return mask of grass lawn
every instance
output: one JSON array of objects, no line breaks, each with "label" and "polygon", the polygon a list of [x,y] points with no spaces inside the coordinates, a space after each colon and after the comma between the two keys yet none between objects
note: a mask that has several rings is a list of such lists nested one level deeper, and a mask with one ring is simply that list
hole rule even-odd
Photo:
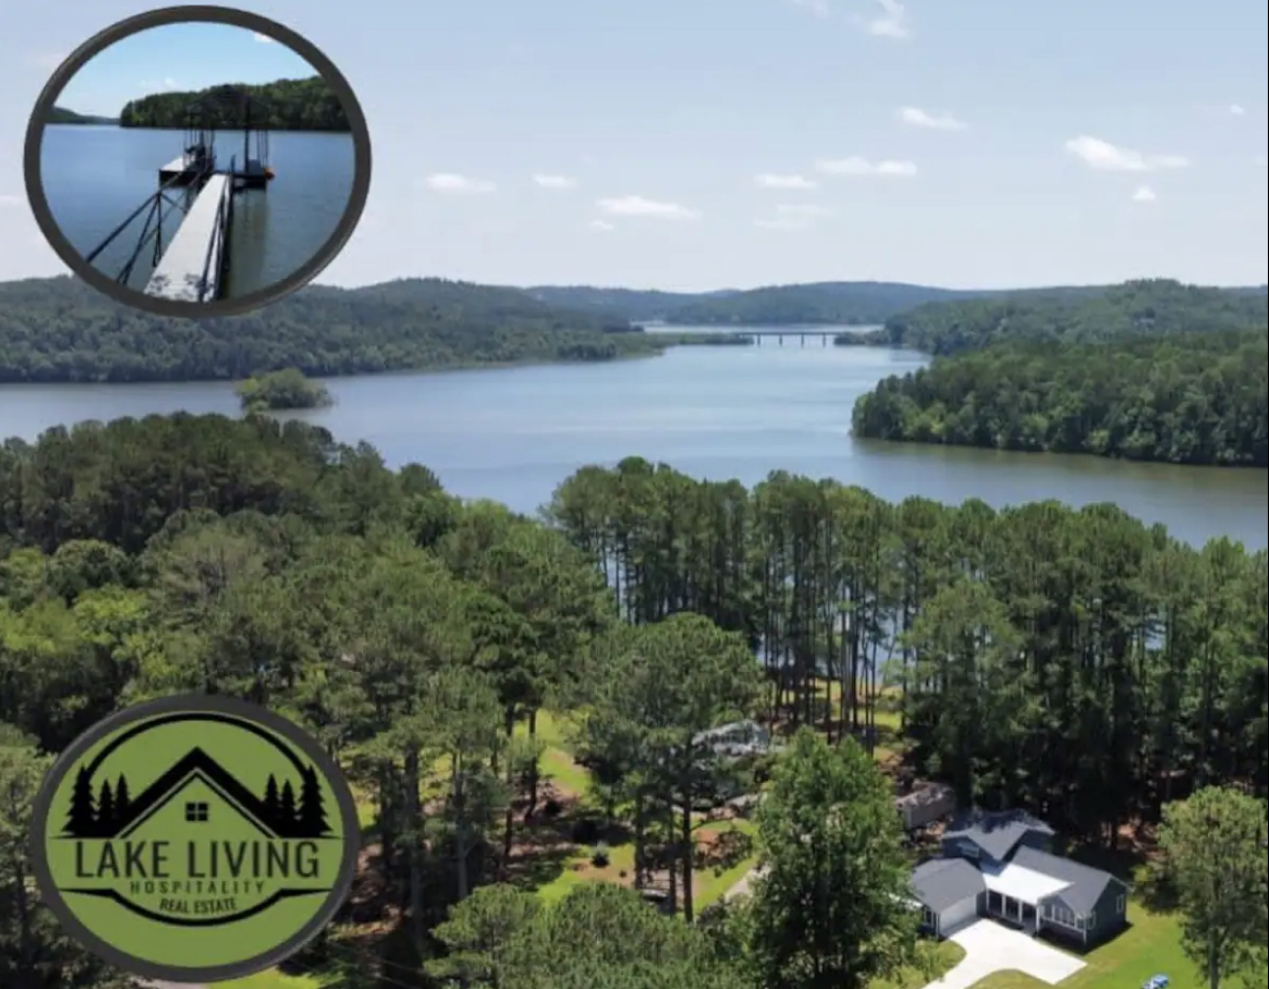
[{"label": "grass lawn", "polygon": [[[634,872],[634,846],[632,841],[611,846],[608,866],[600,868],[591,864],[592,848],[583,848],[564,863],[563,870],[553,879],[537,888],[537,894],[546,903],[556,903],[577,886],[590,882],[605,881],[629,885]],[[752,856],[727,869],[708,868],[699,870],[694,874],[694,904],[697,911],[719,901],[726,892],[756,864],[756,856]],[[753,834],[754,824],[743,819],[702,824],[696,829],[698,834],[712,833],[716,834],[732,830],[738,830]]]},{"label": "grass lawn", "polygon": [[[1145,980],[1156,974],[1166,974],[1170,980],[1170,989],[1205,989],[1196,968],[1181,952],[1179,927],[1174,915],[1148,912],[1139,902],[1132,901],[1127,915],[1132,926],[1114,939],[1082,956],[1087,966],[1061,983],[1061,989],[1138,989]],[[1017,972],[1000,972],[980,981],[973,989],[1040,989],[1046,984]]]}]

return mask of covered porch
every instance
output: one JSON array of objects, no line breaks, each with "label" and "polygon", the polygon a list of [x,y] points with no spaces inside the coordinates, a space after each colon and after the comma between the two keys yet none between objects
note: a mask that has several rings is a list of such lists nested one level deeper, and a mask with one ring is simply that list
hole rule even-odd
[{"label": "covered porch", "polygon": [[1046,901],[1068,887],[1069,883],[1011,863],[996,866],[986,866],[981,869],[986,889],[984,908],[988,916],[1016,927],[1033,936],[1051,921],[1051,909]]}]

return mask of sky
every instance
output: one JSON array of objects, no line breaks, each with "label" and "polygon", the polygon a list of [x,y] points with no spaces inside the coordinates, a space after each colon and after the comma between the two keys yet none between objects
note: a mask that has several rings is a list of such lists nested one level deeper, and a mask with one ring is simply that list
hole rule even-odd
[{"label": "sky", "polygon": [[[689,291],[828,280],[889,280],[958,287],[1001,288],[1166,277],[1207,284],[1258,284],[1269,280],[1268,13],[1264,0],[966,0],[497,0],[411,4],[396,0],[241,0],[306,37],[336,63],[357,92],[372,133],[375,175],[358,232],[317,281],[348,286],[426,275],[500,284],[590,284]],[[58,273],[65,269],[39,237],[22,192],[22,141],[31,106],[57,61],[102,27],[146,8],[123,0],[61,0],[56,7],[23,4],[6,11],[0,25],[0,280]],[[208,56],[150,61],[112,70],[112,88],[163,79],[195,84]],[[238,76],[257,70],[271,45],[246,44]]]},{"label": "sky", "polygon": [[223,83],[258,84],[286,78],[306,78],[316,73],[311,65],[291,49],[262,34],[230,25],[194,23],[168,25],[134,34],[95,56],[70,80],[57,101],[59,105],[83,114],[117,117],[126,102],[152,93],[168,91],[196,91]]}]

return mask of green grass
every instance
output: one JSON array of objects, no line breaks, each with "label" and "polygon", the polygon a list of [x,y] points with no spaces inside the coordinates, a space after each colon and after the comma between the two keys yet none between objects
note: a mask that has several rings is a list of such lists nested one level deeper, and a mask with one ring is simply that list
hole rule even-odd
[{"label": "green grass", "polygon": [[[1156,974],[1166,974],[1170,979],[1170,989],[1205,989],[1195,966],[1185,957],[1180,948],[1180,931],[1175,915],[1149,912],[1138,901],[1132,901],[1128,914],[1131,927],[1112,940],[1081,956],[1087,966],[1061,983],[1062,989],[1137,989],[1147,979]],[[1047,984],[1015,971],[995,973],[975,985],[974,989],[1041,989]]]},{"label": "green grass", "polygon": [[543,754],[540,765],[543,778],[553,782],[563,791],[574,794],[584,800],[590,789],[590,774],[585,768],[577,764],[567,752],[558,748],[548,748]]}]

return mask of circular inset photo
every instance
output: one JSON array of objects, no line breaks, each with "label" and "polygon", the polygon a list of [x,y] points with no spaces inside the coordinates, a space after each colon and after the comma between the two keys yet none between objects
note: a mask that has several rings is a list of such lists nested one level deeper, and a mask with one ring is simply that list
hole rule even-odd
[{"label": "circular inset photo", "polygon": [[122,21],[91,38],[55,72],[37,102],[27,132],[25,155],[26,186],[33,210],[50,245],[76,274],[119,302],[166,316],[201,317],[241,314],[274,301],[305,285],[337,255],[356,227],[368,195],[371,157],[368,131],[358,102],[344,77],[317,48],[286,27],[247,12],[210,6],[172,7]]}]

